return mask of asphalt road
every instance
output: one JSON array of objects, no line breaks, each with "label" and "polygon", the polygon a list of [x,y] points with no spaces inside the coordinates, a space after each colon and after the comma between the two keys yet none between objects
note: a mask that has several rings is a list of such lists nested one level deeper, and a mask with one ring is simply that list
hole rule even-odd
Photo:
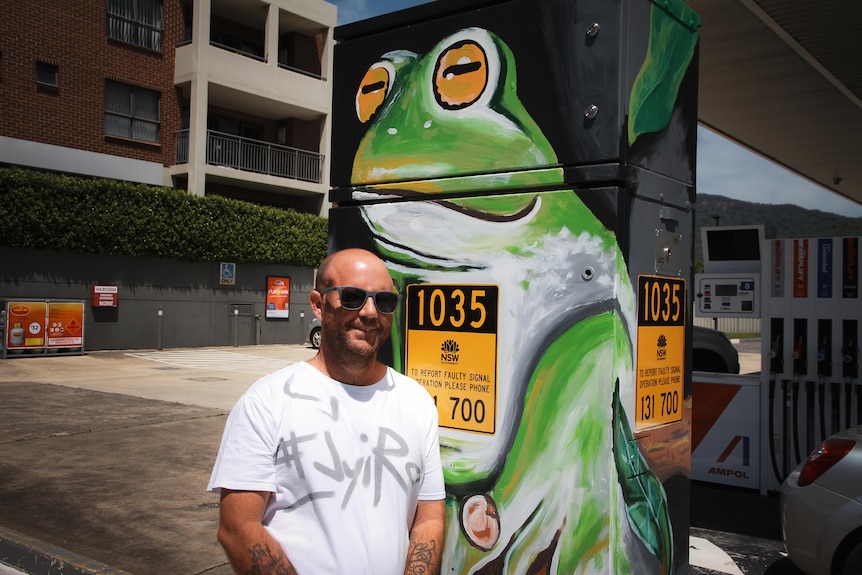
[{"label": "asphalt road", "polygon": [[692,548],[698,544],[694,538],[701,538],[718,547],[728,555],[733,564],[722,570],[716,570],[714,561],[710,563],[711,569],[698,565],[699,549],[690,549],[691,573],[695,575],[711,575],[717,573],[756,575],[803,575],[786,557],[781,537],[778,493],[762,495],[755,491],[699,482],[692,482],[691,523]]},{"label": "asphalt road", "polygon": [[[692,575],[711,575],[718,573],[753,575],[803,575],[786,556],[781,537],[779,498],[777,493],[762,495],[755,491],[693,481],[691,504],[691,526],[692,546],[696,545],[697,538],[702,538],[715,545],[728,555],[733,564],[721,571],[696,565],[700,550],[690,549]],[[761,338],[734,340],[734,346],[740,354],[741,373],[759,373],[761,363]]]},{"label": "asphalt road", "polygon": [[[5,439],[0,445],[0,505],[0,525],[136,575],[148,575],[156,565],[171,567],[163,572],[224,575],[230,571],[213,535],[217,512],[216,498],[203,492],[227,411],[239,395],[260,374],[271,372],[275,364],[309,358],[315,350],[298,346],[264,346],[255,348],[128,353],[122,352],[93,353],[83,357],[14,359],[0,362],[0,421]],[[767,495],[705,483],[691,484],[691,570],[692,574],[800,575],[783,555],[776,493]],[[738,343],[744,353],[760,352],[758,340]],[[714,552],[727,559],[724,563],[700,558]]]}]

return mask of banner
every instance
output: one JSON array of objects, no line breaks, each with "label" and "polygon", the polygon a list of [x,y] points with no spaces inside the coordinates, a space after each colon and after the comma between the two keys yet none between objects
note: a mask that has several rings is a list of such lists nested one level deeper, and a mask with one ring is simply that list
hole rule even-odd
[{"label": "banner", "polygon": [[267,276],[266,319],[277,318],[289,318],[290,290],[290,277],[283,277]]},{"label": "banner", "polygon": [[47,348],[70,347],[83,347],[84,311],[85,307],[83,302],[48,302],[47,327]]},{"label": "banner", "polygon": [[33,301],[8,301],[6,307],[5,348],[10,351],[23,350],[45,350],[49,348],[82,348],[84,344],[84,321],[85,301],[61,301],[35,300]]},{"label": "banner", "polygon": [[6,339],[6,347],[10,350],[19,350],[41,348],[45,347],[45,326],[47,315],[47,301],[8,301],[7,306]]}]

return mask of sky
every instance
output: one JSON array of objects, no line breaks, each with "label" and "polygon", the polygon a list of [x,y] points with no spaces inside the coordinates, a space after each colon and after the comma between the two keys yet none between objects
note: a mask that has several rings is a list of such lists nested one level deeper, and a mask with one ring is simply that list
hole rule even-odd
[{"label": "sky", "polygon": [[[793,204],[809,209],[816,209],[852,217],[862,217],[862,206],[820,186],[815,184],[703,127],[698,126],[697,193],[719,195],[741,200],[770,204]],[[338,24],[341,25],[425,3],[427,0],[326,0],[338,7]]]}]

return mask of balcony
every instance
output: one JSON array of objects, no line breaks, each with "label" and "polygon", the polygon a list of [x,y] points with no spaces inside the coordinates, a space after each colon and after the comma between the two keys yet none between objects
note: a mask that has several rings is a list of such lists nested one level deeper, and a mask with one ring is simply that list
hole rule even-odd
[{"label": "balcony", "polygon": [[[206,154],[206,164],[255,173],[287,178],[314,183],[321,183],[322,169],[324,156],[317,153],[213,131],[207,131]],[[175,164],[188,164],[189,146],[189,130],[175,132]]]}]

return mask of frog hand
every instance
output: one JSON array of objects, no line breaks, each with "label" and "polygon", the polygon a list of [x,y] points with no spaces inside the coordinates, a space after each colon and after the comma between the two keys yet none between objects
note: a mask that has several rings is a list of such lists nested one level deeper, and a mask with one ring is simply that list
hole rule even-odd
[{"label": "frog hand", "polygon": [[[508,562],[512,561],[511,552],[513,548],[521,539],[523,534],[530,528],[539,513],[540,505],[531,514],[522,526],[514,532],[503,550],[496,555],[496,557],[475,571],[472,575],[497,575],[510,572]],[[526,575],[545,575],[551,573],[552,563],[557,554],[557,550],[566,521],[564,516],[562,524],[554,533],[553,537],[547,547],[535,553],[525,572]],[[479,499],[484,497],[487,502],[487,509],[493,510],[494,528],[498,533],[499,527],[496,511],[496,505],[488,495],[480,495],[469,498],[463,509],[467,510],[471,500]],[[468,533],[468,520],[462,519],[464,534]],[[480,549],[489,550],[476,543],[472,537],[468,536],[472,544]],[[487,512],[484,508],[482,514]],[[487,522],[482,521],[483,525]]]},{"label": "frog hand", "polygon": [[636,445],[622,405],[619,398],[619,381],[617,380],[614,393],[613,408],[614,441],[613,450],[618,479],[621,487],[629,524],[643,544],[654,554],[661,564],[661,574],[671,573],[673,557],[672,533],[665,491],[661,483],[656,476],[649,468]]}]

